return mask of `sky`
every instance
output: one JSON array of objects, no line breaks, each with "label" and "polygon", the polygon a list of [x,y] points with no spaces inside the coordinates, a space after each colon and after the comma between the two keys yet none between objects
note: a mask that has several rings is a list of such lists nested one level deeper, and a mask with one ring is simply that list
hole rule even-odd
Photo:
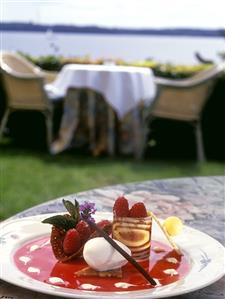
[{"label": "sky", "polygon": [[208,28],[212,29],[225,28],[225,0],[0,0],[1,10],[0,18],[2,22],[16,21],[23,22],[29,22],[51,24],[93,25],[109,27],[138,28],[172,28],[176,27],[199,28]]}]

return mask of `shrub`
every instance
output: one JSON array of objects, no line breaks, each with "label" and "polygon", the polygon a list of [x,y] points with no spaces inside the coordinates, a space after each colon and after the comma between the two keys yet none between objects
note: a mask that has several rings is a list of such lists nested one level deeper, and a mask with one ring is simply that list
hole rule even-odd
[{"label": "shrub", "polygon": [[[161,64],[153,60],[145,60],[141,61],[127,62],[121,59],[117,59],[112,61],[117,65],[148,67],[151,68],[156,76],[178,79],[185,78],[189,77],[198,72],[209,68],[212,64],[200,64],[191,66],[183,65]],[[93,59],[89,56],[77,57],[72,57],[54,56],[50,55],[46,56],[35,57],[25,54],[23,54],[26,58],[45,70],[54,71],[59,71],[64,65],[69,64],[103,64],[107,61],[102,58],[97,59]],[[225,53],[221,53],[221,58],[223,54],[225,58]]]}]

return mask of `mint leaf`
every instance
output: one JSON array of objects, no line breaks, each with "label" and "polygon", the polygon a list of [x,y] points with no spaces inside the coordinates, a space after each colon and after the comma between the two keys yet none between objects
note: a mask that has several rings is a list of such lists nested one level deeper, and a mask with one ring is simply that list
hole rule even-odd
[{"label": "mint leaf", "polygon": [[47,223],[63,229],[68,230],[72,228],[75,228],[76,224],[77,224],[75,220],[71,217],[66,217],[62,215],[56,215],[43,220],[42,223]]},{"label": "mint leaf", "polygon": [[75,200],[75,204],[74,204],[71,202],[67,200],[64,200],[63,198],[63,203],[65,207],[70,214],[71,216],[75,221],[77,224],[79,221],[80,216],[79,209],[79,204],[77,200]]}]

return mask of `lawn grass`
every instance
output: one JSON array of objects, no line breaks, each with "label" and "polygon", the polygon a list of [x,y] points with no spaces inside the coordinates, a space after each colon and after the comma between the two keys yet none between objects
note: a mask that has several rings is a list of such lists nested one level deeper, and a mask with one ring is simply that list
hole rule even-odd
[{"label": "lawn grass", "polygon": [[10,145],[2,143],[0,147],[0,199],[1,203],[0,216],[1,220],[32,206],[64,195],[103,186],[137,181],[166,178],[178,177],[216,175],[224,175],[224,163],[209,162],[201,164],[191,161],[155,161],[150,159],[146,159],[142,161],[136,161],[132,158],[121,157],[115,158],[103,157],[95,158],[83,153],[74,152],[70,152],[55,156],[51,156],[46,153],[35,151],[16,148]]}]

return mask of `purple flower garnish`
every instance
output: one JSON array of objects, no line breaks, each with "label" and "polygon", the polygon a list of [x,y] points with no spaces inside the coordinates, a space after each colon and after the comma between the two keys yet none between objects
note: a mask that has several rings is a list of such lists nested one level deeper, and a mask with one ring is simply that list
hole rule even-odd
[{"label": "purple flower garnish", "polygon": [[94,218],[91,216],[96,213],[95,203],[93,203],[85,201],[84,203],[79,206],[80,211],[80,215],[81,219],[86,220],[88,219],[89,220],[93,222],[95,222]]}]

